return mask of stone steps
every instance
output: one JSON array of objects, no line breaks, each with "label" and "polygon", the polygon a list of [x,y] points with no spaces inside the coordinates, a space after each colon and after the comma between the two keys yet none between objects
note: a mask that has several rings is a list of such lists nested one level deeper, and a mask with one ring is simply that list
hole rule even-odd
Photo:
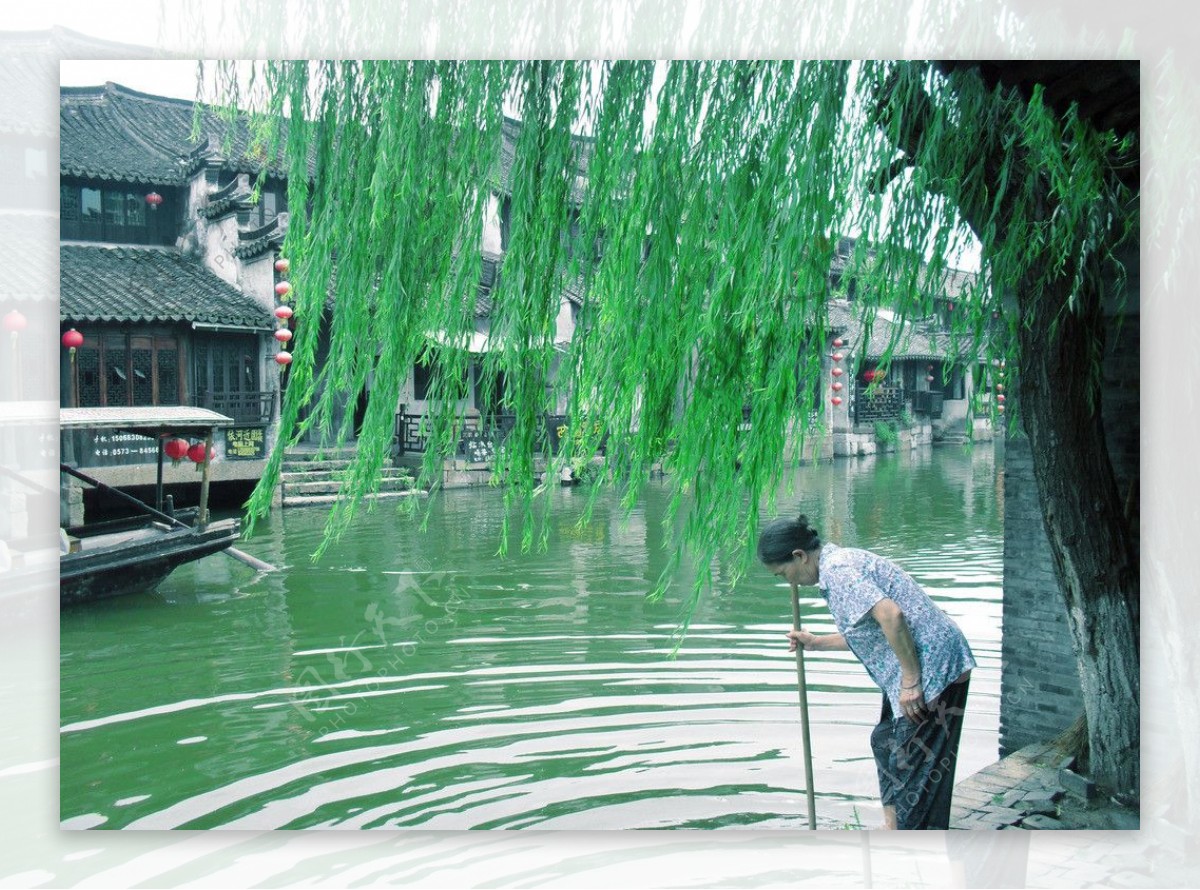
[{"label": "stone steps", "polygon": [[[296,495],[285,498],[284,506],[293,507],[312,505],[330,504],[339,500],[339,496],[335,494],[321,494],[317,495]],[[377,494],[364,497],[364,499],[369,501],[412,496],[425,496],[428,492],[417,490],[406,490],[402,491],[383,491]]]},{"label": "stone steps", "polygon": [[[281,480],[285,485],[304,482],[339,482],[349,476],[345,468],[318,469],[310,470],[293,467],[284,469],[281,475]],[[381,479],[388,480],[402,478],[411,479],[413,474],[400,467],[385,466],[380,471]]]},{"label": "stone steps", "polygon": [[[292,495],[336,495],[340,490],[342,483],[339,479],[325,481],[290,481],[284,484],[283,497],[285,503],[292,499]],[[403,492],[410,490],[412,481],[409,477],[384,479],[380,484],[380,492]]]},{"label": "stone steps", "polygon": [[285,451],[285,462],[304,463],[330,461],[348,461],[357,455],[357,446],[350,445],[339,447],[332,447],[321,450],[306,448],[302,449],[290,448]]},{"label": "stone steps", "polygon": [[343,470],[349,467],[351,463],[350,458],[343,458],[319,460],[308,458],[301,460],[295,460],[287,455],[282,464],[282,472],[304,472],[328,470]]},{"label": "stone steps", "polygon": [[[341,497],[340,491],[355,453],[354,446],[322,450],[289,450],[285,455],[281,475],[281,500],[284,507],[333,503]],[[389,462],[380,469],[380,490],[369,498],[399,497],[417,493],[412,491],[413,474],[404,468],[394,466]]]}]

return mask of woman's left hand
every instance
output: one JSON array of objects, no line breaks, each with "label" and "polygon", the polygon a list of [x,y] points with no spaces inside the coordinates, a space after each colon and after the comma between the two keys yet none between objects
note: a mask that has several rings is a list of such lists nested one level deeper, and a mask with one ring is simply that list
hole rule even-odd
[{"label": "woman's left hand", "polygon": [[903,680],[899,698],[901,708],[904,716],[914,723],[921,723],[928,715],[928,710],[921,683],[912,688],[906,688]]}]

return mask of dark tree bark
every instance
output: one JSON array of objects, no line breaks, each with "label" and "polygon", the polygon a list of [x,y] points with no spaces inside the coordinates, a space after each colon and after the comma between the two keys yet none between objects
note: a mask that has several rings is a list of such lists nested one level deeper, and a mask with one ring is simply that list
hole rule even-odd
[{"label": "dark tree bark", "polygon": [[[1017,295],[1020,312],[1031,324],[1022,325],[1017,383],[1024,428],[1030,442],[1045,527],[1074,642],[1088,728],[1090,772],[1099,785],[1127,797],[1138,797],[1140,770],[1139,580],[1134,549],[1104,436],[1101,400],[1091,369],[1106,328],[1098,294],[1087,295],[1079,313],[1059,313],[1066,300],[1066,290],[1020,286]],[[1057,318],[1055,337],[1046,336]]]},{"label": "dark tree bark", "polygon": [[[1098,368],[1107,325],[1098,286],[1078,294],[1075,310],[1066,310],[1071,282],[1069,271],[1050,272],[1057,257],[1044,256],[1021,281],[1012,283],[1021,319],[1017,383],[1024,429],[1030,439],[1043,519],[1076,653],[1088,728],[1090,773],[1101,787],[1129,798],[1138,798],[1140,770],[1139,580],[1135,549],[1105,441]],[[906,108],[891,106],[899,94],[893,82],[882,87],[876,114],[882,123],[901,114],[897,141],[908,165],[919,164],[955,147],[922,145],[933,110],[921,94],[907,93]],[[955,203],[963,219],[980,235],[991,209],[983,203],[995,183],[954,183],[942,178],[945,171],[927,169],[927,181]],[[1003,168],[1002,140],[990,145],[977,143],[985,178]],[[1009,220],[1002,208],[994,246],[1002,245]],[[1048,186],[1040,197],[1047,218],[1054,209]],[[881,181],[898,172],[899,162],[881,174]]]}]

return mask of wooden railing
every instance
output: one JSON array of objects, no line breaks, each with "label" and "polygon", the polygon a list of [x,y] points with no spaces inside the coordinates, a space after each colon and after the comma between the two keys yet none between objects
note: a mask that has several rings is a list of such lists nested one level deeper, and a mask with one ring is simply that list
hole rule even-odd
[{"label": "wooden railing", "polygon": [[901,386],[882,386],[872,389],[867,385],[856,382],[855,423],[867,423],[878,421],[899,420],[905,408],[905,392]]},{"label": "wooden railing", "polygon": [[[461,419],[460,434],[456,449],[456,456],[479,462],[490,460],[494,456],[496,448],[508,438],[516,424],[516,415],[486,415],[482,416],[468,416]],[[395,440],[400,454],[423,453],[427,449],[426,415],[406,413],[403,409],[395,416]],[[559,442],[569,427],[567,416],[546,414],[541,416],[534,440],[540,444],[539,453],[557,453]]]},{"label": "wooden railing", "polygon": [[230,417],[238,424],[269,425],[273,417],[274,407],[274,393],[270,391],[249,391],[237,393],[207,393],[194,401],[197,406],[207,408]]}]

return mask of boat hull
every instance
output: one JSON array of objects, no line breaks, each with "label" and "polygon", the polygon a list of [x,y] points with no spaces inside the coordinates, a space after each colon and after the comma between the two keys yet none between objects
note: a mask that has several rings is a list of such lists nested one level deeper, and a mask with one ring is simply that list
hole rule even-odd
[{"label": "boat hull", "polygon": [[162,529],[160,534],[131,540],[118,541],[110,545],[89,547],[75,553],[63,554],[60,559],[60,606],[68,606],[153,589],[178,566],[207,556],[231,546],[240,534],[240,524],[236,519],[210,523],[204,531],[187,528]]}]

